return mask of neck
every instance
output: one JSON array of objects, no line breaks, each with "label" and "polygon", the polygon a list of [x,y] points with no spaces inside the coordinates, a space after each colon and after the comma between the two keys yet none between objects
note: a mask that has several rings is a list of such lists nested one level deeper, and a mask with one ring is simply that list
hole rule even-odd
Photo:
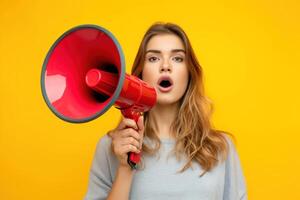
[{"label": "neck", "polygon": [[173,136],[173,134],[171,132],[171,126],[173,122],[177,116],[179,107],[179,103],[177,101],[177,103],[165,105],[157,104],[153,107],[149,113],[149,117],[153,120],[154,123],[154,127],[153,127],[158,137],[162,139],[167,138],[172,138]]}]

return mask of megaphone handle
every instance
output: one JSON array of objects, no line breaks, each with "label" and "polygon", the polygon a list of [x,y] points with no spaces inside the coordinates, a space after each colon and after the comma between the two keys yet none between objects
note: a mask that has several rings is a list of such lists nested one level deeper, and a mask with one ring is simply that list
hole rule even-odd
[{"label": "megaphone handle", "polygon": [[[137,169],[137,165],[140,161],[141,153],[129,152],[128,153],[128,157],[127,161],[129,165],[130,165],[132,169]],[[139,112],[137,112],[132,109],[128,108],[129,109],[122,109],[121,111],[122,115],[126,118],[132,119],[136,122],[138,122],[138,120],[141,115],[141,113]]]}]

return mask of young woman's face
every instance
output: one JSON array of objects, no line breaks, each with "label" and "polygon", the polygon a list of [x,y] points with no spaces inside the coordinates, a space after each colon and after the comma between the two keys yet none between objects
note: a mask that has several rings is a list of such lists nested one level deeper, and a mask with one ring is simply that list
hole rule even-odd
[{"label": "young woman's face", "polygon": [[181,39],[177,36],[173,34],[160,34],[152,37],[149,41],[146,47],[146,52],[144,66],[143,70],[142,75],[143,80],[151,85],[156,89],[157,93],[157,104],[170,104],[178,102],[185,92],[188,84],[189,75],[187,66],[186,62],[185,51],[184,45]]}]

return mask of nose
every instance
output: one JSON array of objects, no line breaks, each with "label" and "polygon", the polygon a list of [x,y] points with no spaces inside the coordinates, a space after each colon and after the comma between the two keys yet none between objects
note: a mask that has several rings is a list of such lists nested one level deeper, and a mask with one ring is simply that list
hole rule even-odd
[{"label": "nose", "polygon": [[160,68],[160,72],[168,72],[166,71],[171,72],[171,66],[168,60],[165,60],[162,64]]}]

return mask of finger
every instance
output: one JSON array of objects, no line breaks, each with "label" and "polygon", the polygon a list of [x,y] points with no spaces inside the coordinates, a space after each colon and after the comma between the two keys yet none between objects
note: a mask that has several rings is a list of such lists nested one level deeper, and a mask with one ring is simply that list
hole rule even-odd
[{"label": "finger", "polygon": [[137,130],[138,128],[138,127],[135,121],[131,119],[127,118],[124,118],[121,122],[118,127],[119,130],[124,129],[129,127],[134,129]]},{"label": "finger", "polygon": [[144,131],[144,117],[142,116],[140,116],[137,123],[138,127],[138,132],[143,135]]},{"label": "finger", "polygon": [[140,149],[140,141],[135,139],[136,138],[131,137],[127,137],[126,139],[125,137],[125,141],[124,139],[122,143],[124,145],[130,144],[133,145],[139,149]]},{"label": "finger", "polygon": [[132,152],[136,153],[140,153],[140,150],[133,145],[129,144],[125,145],[122,146],[122,151],[125,153]]},{"label": "finger", "polygon": [[141,137],[139,133],[135,130],[131,128],[127,128],[121,131],[121,137],[125,138],[130,137],[132,137],[139,141]]},{"label": "finger", "polygon": [[141,150],[143,141],[144,133],[144,117],[142,116],[140,116],[138,120],[138,124],[137,122],[139,129],[138,131],[141,138],[139,142],[140,142],[140,148]]},{"label": "finger", "polygon": [[107,134],[110,138],[114,139],[115,137],[115,130],[111,130],[110,131],[109,130]]},{"label": "finger", "polygon": [[113,134],[113,131],[111,130],[107,132],[107,135],[112,138]]}]

